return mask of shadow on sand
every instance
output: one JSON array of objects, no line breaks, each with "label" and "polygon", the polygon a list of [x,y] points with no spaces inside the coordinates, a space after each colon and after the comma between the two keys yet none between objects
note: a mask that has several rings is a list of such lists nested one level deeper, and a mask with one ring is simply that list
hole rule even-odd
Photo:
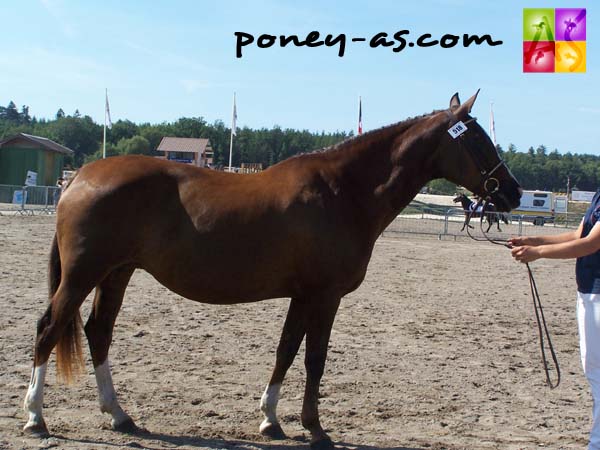
[{"label": "shadow on sand", "polygon": [[[103,446],[119,448],[134,448],[148,450],[163,450],[167,448],[189,447],[194,448],[220,449],[277,450],[306,450],[310,448],[308,441],[302,436],[292,437],[285,440],[265,442],[239,439],[231,439],[216,437],[208,438],[192,435],[171,435],[153,432],[139,428],[136,432],[126,434],[132,437],[131,442],[124,443],[120,438],[118,442],[110,442],[110,440],[78,439],[69,438],[65,436],[55,435],[55,438],[63,440],[67,443],[78,443],[84,446]],[[352,450],[425,450],[425,447],[379,447],[354,444],[346,442],[335,442],[335,448],[341,450],[347,449]],[[431,450],[432,446],[427,446],[427,450]]]}]

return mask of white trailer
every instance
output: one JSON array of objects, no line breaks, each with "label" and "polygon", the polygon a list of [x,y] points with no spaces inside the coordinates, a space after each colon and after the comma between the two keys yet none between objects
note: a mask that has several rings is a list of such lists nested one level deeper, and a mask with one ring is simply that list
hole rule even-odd
[{"label": "white trailer", "polygon": [[556,213],[567,213],[568,202],[566,196],[556,195],[551,191],[525,190],[522,195],[519,207],[512,211],[512,215],[522,216],[526,220],[531,220],[536,225],[544,225],[544,223],[550,223],[554,222]]}]

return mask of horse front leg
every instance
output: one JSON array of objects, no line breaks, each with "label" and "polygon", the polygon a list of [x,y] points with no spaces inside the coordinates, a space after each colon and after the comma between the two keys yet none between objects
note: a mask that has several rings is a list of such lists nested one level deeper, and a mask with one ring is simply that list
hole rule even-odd
[{"label": "horse front leg", "polygon": [[115,431],[134,432],[138,430],[133,420],[121,407],[117,399],[117,395],[113,384],[108,355],[112,339],[114,325],[122,303],[126,287],[135,269],[133,266],[123,266],[111,272],[97,287],[93,305],[85,330],[93,362],[99,397],[100,411],[108,413],[112,416],[111,426]]},{"label": "horse front leg", "polygon": [[276,411],[277,406],[280,396],[280,391],[282,383],[289,368],[293,362],[306,332],[306,315],[305,308],[300,299],[292,299],[290,305],[277,350],[276,361],[275,367],[269,382],[261,398],[260,404],[260,408],[264,415],[264,419],[260,426],[260,433],[273,439],[284,439],[286,436],[281,427],[278,421]]},{"label": "horse front leg", "polygon": [[493,219],[492,219],[488,217],[487,222],[488,220],[488,226],[486,230],[486,233],[488,233],[491,228],[491,227],[493,224]]},{"label": "horse front leg", "polygon": [[469,214],[465,214],[465,220],[461,229],[461,232],[464,231],[465,227],[467,227],[471,229],[474,228],[468,222],[469,218]]},{"label": "horse front leg", "polygon": [[308,306],[309,310],[306,339],[306,353],[305,357],[306,379],[305,392],[301,416],[302,425],[311,433],[311,448],[320,450],[333,449],[333,443],[320,424],[318,409],[319,387],[320,381],[324,372],[328,344],[334,320],[341,298],[337,297],[318,298]]}]

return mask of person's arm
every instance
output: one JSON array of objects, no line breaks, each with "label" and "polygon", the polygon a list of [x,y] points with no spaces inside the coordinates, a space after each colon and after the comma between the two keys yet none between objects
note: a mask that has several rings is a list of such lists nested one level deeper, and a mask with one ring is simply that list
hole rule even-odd
[{"label": "person's arm", "polygon": [[574,240],[579,239],[583,230],[583,219],[576,230],[554,235],[530,236],[512,237],[508,242],[511,247],[515,247],[527,245],[528,246],[536,246],[562,243]]},{"label": "person's arm", "polygon": [[600,222],[597,222],[586,237],[573,239],[571,240],[534,246],[525,245],[512,248],[511,253],[516,260],[525,263],[531,262],[541,258],[564,259],[577,258],[589,255],[600,250]]}]

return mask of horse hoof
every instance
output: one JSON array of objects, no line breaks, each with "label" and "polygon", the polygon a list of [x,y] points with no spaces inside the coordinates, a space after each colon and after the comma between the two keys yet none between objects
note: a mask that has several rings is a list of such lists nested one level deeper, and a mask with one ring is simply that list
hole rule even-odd
[{"label": "horse hoof", "polygon": [[334,444],[330,438],[325,438],[310,444],[311,450],[334,450],[335,448]]},{"label": "horse hoof", "polygon": [[279,423],[269,423],[265,424],[261,424],[260,431],[262,435],[269,438],[273,440],[280,440],[287,439],[287,437]]},{"label": "horse hoof", "polygon": [[23,431],[30,436],[35,438],[44,439],[49,438],[50,434],[44,422],[40,423],[42,424],[26,425],[23,429]]},{"label": "horse hoof", "polygon": [[137,426],[131,418],[130,418],[119,424],[113,424],[112,426],[113,430],[119,432],[127,434],[135,434],[139,432],[140,432],[140,428],[138,427]]}]

